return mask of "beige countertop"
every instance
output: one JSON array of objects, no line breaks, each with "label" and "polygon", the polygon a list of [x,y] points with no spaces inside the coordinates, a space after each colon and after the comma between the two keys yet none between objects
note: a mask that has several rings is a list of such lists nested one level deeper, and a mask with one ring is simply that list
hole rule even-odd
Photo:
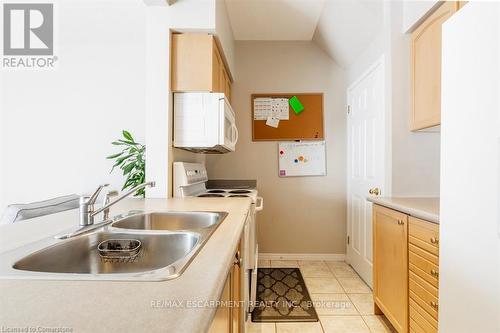
[{"label": "beige countertop", "polygon": [[[215,301],[219,299],[237,247],[251,202],[249,198],[188,198],[184,199],[135,199],[125,200],[111,209],[111,215],[125,213],[131,210],[143,210],[147,212],[204,210],[209,211],[225,211],[229,214],[180,277],[172,280],[156,282],[98,281],[5,280],[0,280],[0,324],[3,329],[34,327],[45,328],[68,328],[60,332],[206,332],[215,313],[215,308],[203,306],[206,301]],[[0,227],[0,253],[58,233],[64,230],[78,226],[78,210],[74,210]],[[168,301],[180,301],[177,306],[167,306]]]},{"label": "beige countertop", "polygon": [[439,224],[439,198],[415,197],[368,197],[367,200],[373,203],[405,213],[411,216]]}]

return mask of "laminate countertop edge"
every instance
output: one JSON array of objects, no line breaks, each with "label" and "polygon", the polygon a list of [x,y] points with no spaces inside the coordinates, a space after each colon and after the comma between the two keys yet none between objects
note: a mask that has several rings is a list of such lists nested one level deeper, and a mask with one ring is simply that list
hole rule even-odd
[{"label": "laminate countertop edge", "polygon": [[434,223],[439,224],[439,197],[379,197],[371,196],[366,199],[372,203],[392,209],[414,217]]},{"label": "laminate countertop edge", "polygon": [[[230,213],[210,238],[181,276],[172,280],[164,281],[101,281],[0,279],[0,321],[4,327],[67,327],[74,333],[83,332],[168,332],[191,333],[208,331],[217,308],[206,304],[218,300],[221,294],[238,245],[251,204],[251,200],[247,198],[187,198],[185,199],[138,199],[124,200],[111,209],[113,214],[124,213],[133,210],[142,210],[146,212],[185,211],[225,211]],[[0,227],[0,252],[7,251],[78,225],[78,211],[73,210],[43,217],[36,220],[17,223]]]}]

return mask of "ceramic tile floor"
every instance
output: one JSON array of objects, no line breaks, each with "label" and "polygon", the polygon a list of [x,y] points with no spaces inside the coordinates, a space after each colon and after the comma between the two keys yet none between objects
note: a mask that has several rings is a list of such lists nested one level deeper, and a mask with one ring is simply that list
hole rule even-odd
[{"label": "ceramic tile floor", "polygon": [[374,315],[371,290],[350,266],[344,262],[336,261],[293,261],[289,260],[279,261],[259,260],[259,267],[296,267],[300,269],[313,302],[321,302],[324,306],[316,308],[320,321],[313,323],[248,323],[247,329],[248,333],[392,333],[396,332],[384,316]]}]

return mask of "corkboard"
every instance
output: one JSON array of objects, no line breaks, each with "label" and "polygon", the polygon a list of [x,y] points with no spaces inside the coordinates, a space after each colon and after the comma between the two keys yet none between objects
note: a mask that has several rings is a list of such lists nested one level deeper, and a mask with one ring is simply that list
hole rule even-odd
[{"label": "corkboard", "polygon": [[[277,94],[251,94],[252,141],[282,141],[305,140],[320,140],[324,139],[323,119],[323,93],[281,93]],[[267,126],[265,120],[254,120],[254,99],[263,97],[280,98],[290,98],[297,95],[305,110],[297,115],[289,106],[289,120],[281,120],[278,128]]]}]

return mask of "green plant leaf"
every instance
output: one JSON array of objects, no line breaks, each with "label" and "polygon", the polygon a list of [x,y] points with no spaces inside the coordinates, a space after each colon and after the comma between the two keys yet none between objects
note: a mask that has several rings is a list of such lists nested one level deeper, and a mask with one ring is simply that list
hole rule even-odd
[{"label": "green plant leaf", "polygon": [[122,152],[111,155],[106,157],[108,159],[114,159],[118,157],[123,154],[123,150]]},{"label": "green plant leaf", "polygon": [[130,163],[124,166],[123,171],[123,175],[124,175],[131,172],[135,166],[135,163],[131,162],[133,163]]},{"label": "green plant leaf", "polygon": [[135,145],[141,145],[132,141],[120,139],[117,141],[123,143],[121,144],[132,145],[130,146]]},{"label": "green plant leaf", "polygon": [[116,164],[116,166],[119,165],[129,158],[133,156],[133,154],[129,154],[125,156],[123,156],[117,159]]},{"label": "green plant leaf", "polygon": [[130,141],[134,142],[134,140],[131,134],[129,134],[131,133],[125,130],[123,130],[122,133],[124,138],[125,138]]}]

